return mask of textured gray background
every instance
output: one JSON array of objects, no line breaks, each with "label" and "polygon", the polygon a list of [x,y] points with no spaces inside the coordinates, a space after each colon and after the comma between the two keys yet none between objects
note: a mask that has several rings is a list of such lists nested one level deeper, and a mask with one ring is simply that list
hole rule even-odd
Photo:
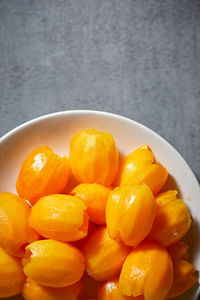
[{"label": "textured gray background", "polygon": [[183,155],[200,179],[200,23],[200,0],[194,0],[120,0],[0,0],[0,135],[29,119],[48,113],[56,111],[74,109],[92,109],[113,112],[136,120],[148,126],[163,136]]}]

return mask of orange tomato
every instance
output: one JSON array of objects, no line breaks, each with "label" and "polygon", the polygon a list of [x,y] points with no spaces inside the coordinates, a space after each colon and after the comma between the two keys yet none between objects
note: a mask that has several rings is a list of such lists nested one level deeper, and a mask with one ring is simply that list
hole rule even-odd
[{"label": "orange tomato", "polygon": [[32,208],[29,220],[30,226],[41,235],[47,238],[50,238],[62,241],[74,241],[79,240],[87,236],[88,230],[88,216],[86,212],[87,207],[82,200],[78,197],[60,194],[55,194],[40,198],[37,202]]},{"label": "orange tomato", "polygon": [[111,237],[116,239],[121,240],[127,245],[135,247],[146,237],[151,229],[155,217],[156,211],[156,202],[152,193],[150,189],[147,185],[143,184],[144,185],[132,186],[121,186],[116,188],[111,192],[107,202],[106,211],[106,221],[108,230]]},{"label": "orange tomato", "polygon": [[62,287],[72,285],[80,280],[84,272],[85,267],[84,264],[85,259],[80,250],[71,245],[67,243],[63,243],[58,241],[46,239],[34,242],[28,245],[25,250],[25,255],[22,261],[23,268],[25,275],[40,284],[45,286],[58,287]]},{"label": "orange tomato", "polygon": [[172,260],[166,249],[153,243],[143,242],[134,250],[128,255],[123,265],[120,276],[119,282],[121,291],[125,295],[134,297],[144,295],[144,299],[153,300],[164,300],[170,290],[172,286],[173,280],[173,269]]},{"label": "orange tomato", "polygon": [[25,246],[29,243],[33,242],[39,238],[38,234],[29,227],[28,220],[30,213],[30,207],[25,200],[11,193],[5,192],[0,194],[0,244],[6,251],[12,255],[19,256],[23,256]]},{"label": "orange tomato", "polygon": [[22,296],[23,294],[24,299],[29,300],[78,300],[82,289],[82,285],[80,281],[70,286],[58,288],[42,286],[31,279],[27,278],[25,283],[23,287]]},{"label": "orange tomato", "polygon": [[76,178],[78,182],[83,183],[97,183],[108,186],[111,185],[117,175],[119,159],[118,152],[112,135],[106,132],[103,132],[92,129],[93,130],[85,130],[78,133],[74,134],[71,140],[70,149],[70,163],[72,171]]},{"label": "orange tomato", "polygon": [[149,235],[149,239],[151,239],[163,246],[167,247],[174,244],[182,238],[186,233],[189,229],[191,225],[191,220],[190,213],[186,205],[182,200],[177,198],[177,191],[170,190],[157,195],[156,199],[157,203],[157,212],[154,223],[151,230]]},{"label": "orange tomato", "polygon": [[64,189],[68,181],[69,174],[70,172],[68,159],[64,156],[60,156],[60,157],[53,152],[52,149],[46,146],[40,146],[34,150],[27,156],[22,165],[17,179],[16,186],[17,191],[20,196],[30,201],[32,205],[40,198],[50,194],[61,193]]},{"label": "orange tomato", "polygon": [[155,196],[162,188],[166,182],[168,175],[167,169],[160,164],[155,162],[153,154],[148,145],[145,145],[138,148],[128,155],[122,159],[120,164],[119,171],[116,182],[116,185],[136,185],[144,183],[151,189]]},{"label": "orange tomato", "polygon": [[13,296],[18,294],[21,293],[22,288],[25,277],[23,273],[22,266],[21,266],[19,258],[12,256],[7,253],[0,247],[0,298],[3,298]]},{"label": "orange tomato", "polygon": [[124,245],[120,242],[116,241],[109,236],[108,231],[105,227],[100,227],[87,239],[83,248],[83,253],[85,257],[86,261],[86,270],[89,276],[93,278],[98,281],[106,280],[113,276],[117,275],[119,273],[123,263],[130,250],[130,248]]},{"label": "orange tomato", "polygon": [[87,206],[87,212],[89,216],[91,222],[98,224],[105,224],[105,211],[107,200],[108,197],[111,191],[111,189],[107,187],[97,184],[93,183],[95,184],[81,184],[75,187],[71,192],[71,194],[76,196],[80,198],[84,201]]}]

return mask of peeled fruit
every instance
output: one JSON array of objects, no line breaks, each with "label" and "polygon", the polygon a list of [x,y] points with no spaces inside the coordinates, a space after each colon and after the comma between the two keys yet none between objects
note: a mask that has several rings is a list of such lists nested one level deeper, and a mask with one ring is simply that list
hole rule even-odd
[{"label": "peeled fruit", "polygon": [[108,230],[111,237],[117,240],[121,240],[127,245],[135,247],[147,236],[150,231],[155,217],[156,211],[156,202],[152,193],[150,189],[147,185],[143,184],[142,185],[134,186],[129,185],[127,186],[121,186],[116,188],[111,192],[107,202],[106,211],[106,221]]},{"label": "peeled fruit", "polygon": [[83,253],[85,257],[86,261],[86,270],[89,276],[93,278],[98,281],[108,280],[112,275],[113,277],[119,273],[123,263],[130,250],[130,248],[124,245],[120,242],[115,241],[114,239],[110,238],[108,231],[105,227],[101,227],[94,232],[87,240],[83,248]]},{"label": "peeled fruit", "polygon": [[114,280],[109,280],[101,285],[99,288],[98,293],[98,300],[144,300],[144,297],[142,296],[135,297],[123,295],[119,287],[119,283],[118,279],[112,279]]},{"label": "peeled fruit", "polygon": [[105,210],[108,197],[111,191],[111,189],[102,185],[94,183],[95,184],[81,184],[75,187],[71,192],[71,194],[76,196],[82,199],[85,203],[87,207],[87,212],[89,216],[91,222],[98,224],[105,224]]},{"label": "peeled fruit", "polygon": [[23,287],[22,296],[23,294],[24,299],[29,300],[78,300],[82,289],[82,285],[80,281],[71,286],[63,287],[59,288],[42,286],[31,279],[27,278],[25,283]]},{"label": "peeled fruit", "polygon": [[62,287],[72,285],[80,280],[84,272],[84,263],[85,259],[81,252],[76,248],[70,244],[48,239],[34,242],[28,245],[25,250],[25,255],[22,260],[23,268],[25,275],[38,283],[42,285],[54,287]]},{"label": "peeled fruit", "polygon": [[1,222],[0,227],[0,244],[9,254],[17,256],[23,256],[25,246],[29,243],[33,242],[39,238],[38,234],[29,227],[28,220],[30,213],[30,207],[25,200],[20,197],[8,192],[0,193],[0,218]]},{"label": "peeled fruit", "polygon": [[145,145],[138,148],[122,159],[120,164],[119,171],[116,182],[116,185],[136,185],[144,183],[151,189],[155,196],[162,188],[165,184],[168,176],[167,170],[160,163],[156,163],[152,152],[148,145]]},{"label": "peeled fruit", "polygon": [[186,205],[182,200],[177,198],[177,191],[173,190],[169,190],[169,191],[161,193],[162,194],[157,195],[156,199],[157,205],[157,212],[153,226],[149,235],[149,238],[153,240],[163,246],[167,247],[174,244],[182,238],[186,233],[189,229],[191,225],[191,220],[190,213]]},{"label": "peeled fruit", "polygon": [[50,194],[61,193],[67,184],[70,171],[69,164],[67,157],[63,156],[59,156],[54,153],[50,147],[44,146],[40,146],[34,150],[27,156],[22,165],[17,179],[16,186],[17,191],[20,196],[28,200],[33,205],[38,199],[42,197]]},{"label": "peeled fruit", "polygon": [[179,241],[168,248],[168,251],[171,256],[173,260],[182,258],[183,259],[188,259],[188,252],[189,248],[187,244],[183,242]]},{"label": "peeled fruit", "polygon": [[171,288],[173,281],[173,269],[172,260],[166,249],[153,243],[143,242],[134,250],[128,255],[123,265],[120,276],[119,282],[121,291],[125,295],[134,297],[144,295],[144,300],[164,300],[169,292]]},{"label": "peeled fruit", "polygon": [[55,194],[40,198],[35,205],[31,208],[31,212],[29,220],[31,227],[41,235],[46,238],[50,238],[62,241],[74,241],[79,240],[87,236],[88,230],[88,216],[86,212],[87,207],[83,201],[80,198],[73,196],[61,194]]},{"label": "peeled fruit", "polygon": [[174,277],[174,281],[171,289],[167,297],[167,299],[171,299],[178,296],[182,294],[194,285],[197,281],[197,273],[195,267],[187,261],[182,259],[176,259],[173,261]]},{"label": "peeled fruit", "polygon": [[19,258],[15,257],[12,256],[7,253],[0,247],[0,298],[3,298],[13,296],[18,294],[21,293],[22,288],[25,277],[23,273],[22,266],[21,266]]},{"label": "peeled fruit", "polygon": [[108,186],[111,185],[117,175],[119,160],[118,152],[116,147],[115,142],[111,134],[105,132],[92,129],[93,130],[85,130],[78,133],[74,134],[71,140],[70,149],[70,163],[72,171],[76,178],[79,183],[97,183]]}]

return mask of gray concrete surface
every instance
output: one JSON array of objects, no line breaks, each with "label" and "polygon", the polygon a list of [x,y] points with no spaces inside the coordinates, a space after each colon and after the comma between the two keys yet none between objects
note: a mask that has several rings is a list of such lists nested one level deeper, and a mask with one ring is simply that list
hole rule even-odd
[{"label": "gray concrete surface", "polygon": [[0,0],[0,136],[23,122],[46,113],[63,110],[78,109],[89,109],[102,110],[117,113],[145,124],[166,138],[185,158],[200,180],[200,0],[194,0],[57,0]]}]

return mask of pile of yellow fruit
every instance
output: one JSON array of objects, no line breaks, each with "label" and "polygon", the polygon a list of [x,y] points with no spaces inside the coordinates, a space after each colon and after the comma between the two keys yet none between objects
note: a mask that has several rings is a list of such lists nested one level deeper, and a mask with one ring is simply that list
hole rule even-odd
[{"label": "pile of yellow fruit", "polygon": [[157,163],[148,145],[141,146],[119,161],[119,154],[113,137],[108,133],[95,130],[89,130],[74,134],[71,141],[69,159],[64,156],[60,157],[47,146],[41,146],[32,151],[25,159],[21,167],[16,183],[17,195],[7,192],[0,194],[0,298],[8,297],[21,293],[26,300],[75,300],[79,299],[118,300],[161,300],[174,298],[189,289],[197,280],[195,268],[188,261],[188,246],[181,240],[191,226],[191,217],[188,209],[183,201],[177,197],[177,191],[173,190],[161,192],[167,180],[168,172],[161,164]]}]

